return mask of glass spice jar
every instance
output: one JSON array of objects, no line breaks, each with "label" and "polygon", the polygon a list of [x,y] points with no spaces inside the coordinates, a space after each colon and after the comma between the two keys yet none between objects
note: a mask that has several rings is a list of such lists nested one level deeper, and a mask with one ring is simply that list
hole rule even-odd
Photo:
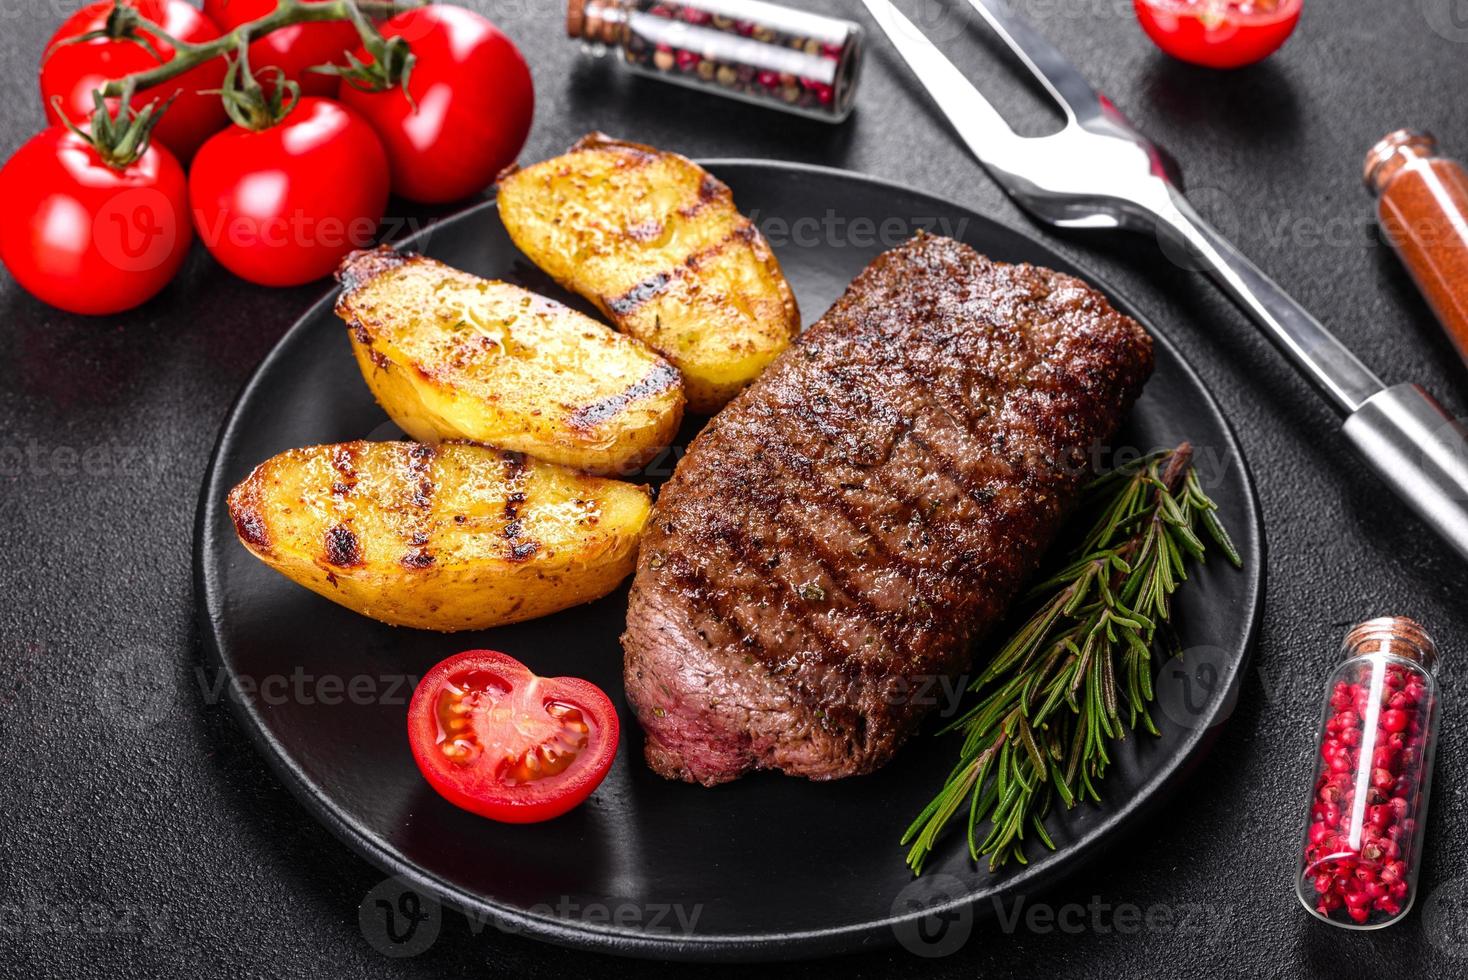
[{"label": "glass spice jar", "polygon": [[1440,154],[1432,134],[1403,128],[1387,135],[1368,152],[1363,173],[1367,187],[1377,199],[1377,219],[1382,232],[1397,253],[1464,360],[1468,362],[1468,173],[1461,164]]},{"label": "glass spice jar", "polygon": [[1402,616],[1365,621],[1348,632],[1343,645],[1343,659],[1329,681],[1318,743],[1319,749],[1296,889],[1300,901],[1317,917],[1344,928],[1373,929],[1391,924],[1406,914],[1415,900],[1439,715],[1436,679],[1438,649],[1421,625]]},{"label": "glass spice jar", "polygon": [[617,51],[625,65],[641,74],[831,122],[846,120],[853,108],[862,51],[862,29],[856,23],[754,0],[569,0],[567,33],[583,40],[594,55]]}]

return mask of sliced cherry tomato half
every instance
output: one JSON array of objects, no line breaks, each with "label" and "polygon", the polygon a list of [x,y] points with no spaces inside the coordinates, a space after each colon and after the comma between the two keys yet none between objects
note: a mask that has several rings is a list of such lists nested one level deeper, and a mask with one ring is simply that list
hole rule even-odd
[{"label": "sliced cherry tomato half", "polygon": [[615,709],[606,694],[588,681],[569,677],[541,678],[512,657],[496,651],[472,650],[453,656],[431,669],[418,685],[409,708],[408,729],[411,749],[422,774],[438,793],[457,806],[493,820],[514,823],[542,822],[565,813],[584,801],[601,784],[615,757],[620,730]]},{"label": "sliced cherry tomato half", "polygon": [[1293,32],[1301,14],[1302,0],[1133,0],[1136,13],[1145,32],[1165,53],[1184,61],[1213,68],[1233,68],[1255,63],[1276,51]]}]

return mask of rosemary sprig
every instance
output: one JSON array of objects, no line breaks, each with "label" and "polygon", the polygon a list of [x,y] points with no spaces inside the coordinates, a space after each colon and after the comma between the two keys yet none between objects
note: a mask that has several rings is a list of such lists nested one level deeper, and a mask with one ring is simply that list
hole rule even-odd
[{"label": "rosemary sprig", "polygon": [[1107,746],[1138,727],[1157,735],[1147,707],[1153,699],[1153,652],[1173,640],[1167,629],[1171,596],[1187,577],[1186,563],[1205,558],[1204,533],[1236,567],[1242,563],[1193,467],[1190,444],[1156,453],[1099,477],[1088,487],[1087,506],[1099,516],[1060,569],[1032,588],[1024,600],[1035,611],[1001,647],[969,690],[977,701],[944,731],[963,735],[960,757],[944,786],[903,835],[909,867],[918,874],[941,833],[966,805],[968,851],[976,862],[986,855],[991,871],[1012,859],[1025,864],[1024,839],[1031,829],[1045,846],[1055,849],[1042,823],[1057,797],[1067,808],[1082,800],[1100,801],[1098,787],[1110,763]]}]

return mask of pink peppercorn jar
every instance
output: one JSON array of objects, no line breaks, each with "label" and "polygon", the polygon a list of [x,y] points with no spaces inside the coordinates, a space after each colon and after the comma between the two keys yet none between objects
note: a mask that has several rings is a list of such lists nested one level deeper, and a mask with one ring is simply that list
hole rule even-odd
[{"label": "pink peppercorn jar", "polygon": [[1439,714],[1435,675],[1439,656],[1433,640],[1419,624],[1402,616],[1365,621],[1348,632],[1343,645],[1343,658],[1328,684],[1297,888],[1298,899],[1317,917],[1344,928],[1373,929],[1389,925],[1404,916],[1415,901]]},{"label": "pink peppercorn jar", "polygon": [[643,75],[830,122],[844,121],[853,108],[862,50],[862,28],[853,22],[755,0],[568,0],[567,33],[582,40],[593,55],[615,50],[627,67]]}]

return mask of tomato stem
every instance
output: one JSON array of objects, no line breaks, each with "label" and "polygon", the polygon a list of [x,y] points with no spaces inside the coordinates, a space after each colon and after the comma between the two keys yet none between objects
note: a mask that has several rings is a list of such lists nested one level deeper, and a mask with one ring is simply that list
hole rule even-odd
[{"label": "tomato stem", "polygon": [[[301,0],[279,0],[278,6],[271,12],[207,42],[195,43],[173,38],[152,22],[145,22],[133,12],[137,25],[133,30],[143,29],[174,47],[174,57],[150,69],[109,81],[95,92],[102,98],[117,97],[128,91],[144,90],[178,76],[214,58],[227,55],[276,30],[297,24],[348,20],[356,26],[368,50],[381,65],[398,73],[392,82],[406,84],[407,73],[411,70],[412,56],[401,38],[383,39],[366,13],[390,15],[423,4],[398,0],[334,0],[306,3]],[[361,63],[348,53],[349,61]],[[384,53],[380,57],[374,46]]]},{"label": "tomato stem", "polygon": [[255,131],[266,129],[279,123],[294,109],[300,98],[301,87],[296,81],[289,79],[281,68],[269,65],[262,71],[273,76],[273,83],[268,91],[259,82],[249,65],[249,40],[242,39],[234,57],[227,57],[228,65],[222,89],[208,91],[221,96],[226,112],[234,123],[243,128]]},{"label": "tomato stem", "polygon": [[65,126],[72,132],[91,146],[106,165],[117,171],[123,171],[143,155],[149,145],[152,130],[177,93],[161,104],[156,98],[138,110],[131,106],[133,85],[127,84],[114,112],[99,91],[93,93],[95,109],[86,129],[77,126],[61,110],[61,96],[53,98],[52,103]]},{"label": "tomato stem", "polygon": [[401,37],[383,38],[353,0],[345,0],[352,13],[351,19],[363,41],[364,48],[373,60],[367,63],[347,51],[347,66],[328,65],[313,67],[315,73],[338,75],[348,84],[361,91],[377,92],[399,85],[411,105],[412,99],[408,91],[408,82],[415,59],[406,40]]},{"label": "tomato stem", "polygon": [[[124,0],[114,0],[114,4],[107,17],[103,27],[85,32],[52,45],[43,55],[43,63],[58,48],[104,39],[112,41],[129,41],[140,45],[156,60],[161,63],[165,60],[161,52],[146,33],[142,32],[145,21],[135,8],[127,6]],[[148,32],[170,44],[178,43],[158,25],[150,21],[147,25]]]}]

